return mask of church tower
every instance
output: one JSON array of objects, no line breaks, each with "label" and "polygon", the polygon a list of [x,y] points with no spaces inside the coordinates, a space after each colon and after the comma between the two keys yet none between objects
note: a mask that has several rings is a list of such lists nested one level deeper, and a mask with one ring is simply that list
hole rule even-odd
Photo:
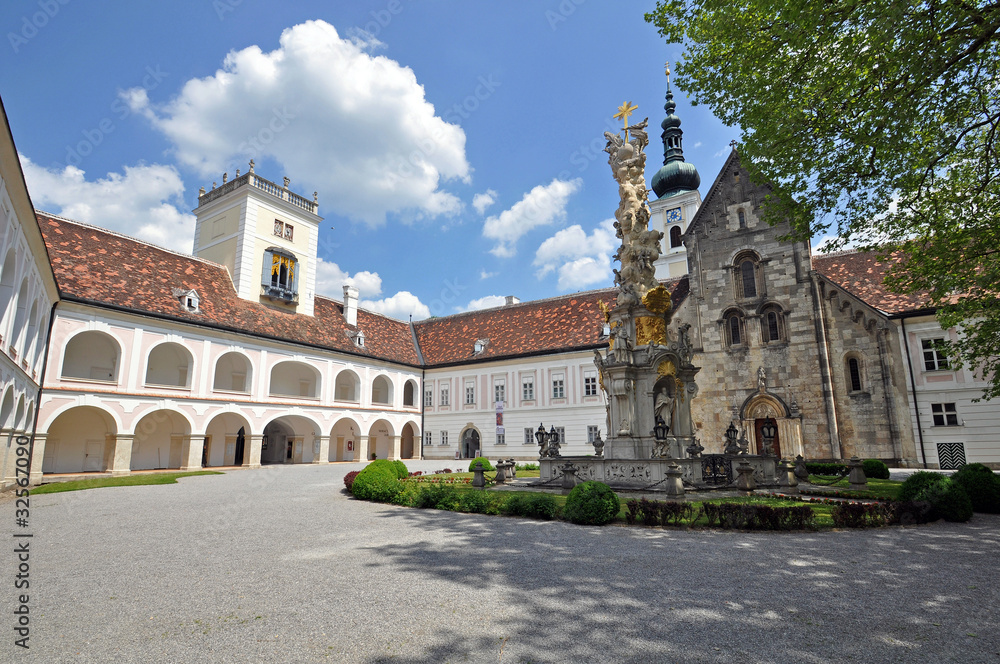
[{"label": "church tower", "polygon": [[313,315],[319,226],[317,194],[310,200],[289,190],[289,179],[284,177],[283,186],[257,176],[251,159],[249,171],[230,180],[223,174],[222,185],[207,191],[200,189],[196,217],[194,255],[227,266],[240,298],[262,303],[290,313]]},{"label": "church tower", "polygon": [[666,116],[661,123],[663,131],[661,135],[664,147],[664,165],[652,176],[651,187],[658,199],[649,202],[651,214],[650,228],[662,231],[664,235],[661,245],[661,257],[655,262],[656,278],[660,280],[682,276],[688,272],[686,253],[681,238],[701,203],[699,190],[700,177],[694,165],[683,160],[681,120],[675,113],[676,108],[669,80],[669,69],[667,69]]}]

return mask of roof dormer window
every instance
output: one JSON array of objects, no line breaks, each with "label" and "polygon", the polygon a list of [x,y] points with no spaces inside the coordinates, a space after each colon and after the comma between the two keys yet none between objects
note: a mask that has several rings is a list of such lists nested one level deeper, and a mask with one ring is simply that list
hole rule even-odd
[{"label": "roof dormer window", "polygon": [[484,351],[488,344],[488,339],[480,339],[475,342],[474,347],[474,354],[479,354]]},{"label": "roof dormer window", "polygon": [[359,329],[354,337],[355,344],[359,347],[365,347],[365,336],[362,330]]},{"label": "roof dormer window", "polygon": [[173,296],[177,298],[183,310],[192,313],[201,313],[199,309],[200,298],[196,291],[192,289],[180,289],[174,288],[172,291]]}]

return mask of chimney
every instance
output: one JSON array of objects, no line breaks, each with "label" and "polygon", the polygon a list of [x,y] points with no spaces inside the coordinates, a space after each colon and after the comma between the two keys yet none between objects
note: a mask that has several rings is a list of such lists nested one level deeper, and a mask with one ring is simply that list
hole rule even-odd
[{"label": "chimney", "polygon": [[511,295],[507,295],[509,296],[505,296],[505,306],[508,306],[520,303],[520,301],[518,297]]},{"label": "chimney", "polygon": [[348,326],[357,327],[357,315],[358,299],[359,293],[358,289],[350,285],[344,285],[343,289],[344,293],[344,316]]}]

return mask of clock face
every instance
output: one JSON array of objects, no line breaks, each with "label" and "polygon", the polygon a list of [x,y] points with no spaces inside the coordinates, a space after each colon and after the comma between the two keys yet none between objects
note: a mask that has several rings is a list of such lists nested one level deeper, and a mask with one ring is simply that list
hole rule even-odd
[{"label": "clock face", "polygon": [[674,208],[666,211],[666,219],[668,223],[677,222],[681,221],[682,217],[680,208]]}]

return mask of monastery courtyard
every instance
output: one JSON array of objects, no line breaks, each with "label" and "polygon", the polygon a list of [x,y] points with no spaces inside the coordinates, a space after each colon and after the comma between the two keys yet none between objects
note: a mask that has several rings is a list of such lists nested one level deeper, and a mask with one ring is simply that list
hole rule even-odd
[{"label": "monastery courtyard", "polygon": [[[818,533],[756,533],[597,527],[403,508],[353,500],[342,491],[344,474],[362,464],[276,466],[181,479],[179,485],[121,487],[31,496],[31,654],[4,644],[0,661],[79,662],[292,662],[412,663],[473,662],[742,662],[995,662],[1000,660],[1000,517],[977,513],[970,523]],[[3,523],[15,523],[15,502],[5,495],[0,507]],[[413,461],[410,470],[434,471],[449,462]],[[16,563],[10,552],[2,558],[10,580]],[[8,584],[4,604],[12,606],[14,590]]]}]

